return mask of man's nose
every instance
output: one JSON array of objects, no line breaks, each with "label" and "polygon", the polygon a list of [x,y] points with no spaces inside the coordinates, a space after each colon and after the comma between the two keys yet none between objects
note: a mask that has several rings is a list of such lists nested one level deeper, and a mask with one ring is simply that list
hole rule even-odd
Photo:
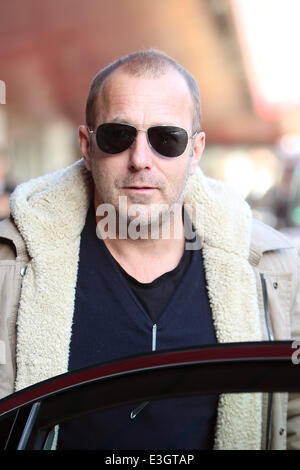
[{"label": "man's nose", "polygon": [[147,168],[151,168],[153,163],[152,159],[153,155],[152,154],[152,150],[149,144],[147,137],[147,132],[142,130],[138,130],[136,138],[132,145],[129,149],[129,167],[137,171],[143,169]]}]

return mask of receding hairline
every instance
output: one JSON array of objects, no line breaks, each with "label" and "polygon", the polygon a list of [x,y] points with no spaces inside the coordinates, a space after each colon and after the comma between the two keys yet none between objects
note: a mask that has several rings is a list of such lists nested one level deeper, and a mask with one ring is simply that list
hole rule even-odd
[{"label": "receding hairline", "polygon": [[168,67],[164,70],[160,70],[159,74],[156,70],[155,74],[147,73],[131,73],[130,69],[121,66],[105,78],[98,90],[97,96],[95,100],[95,113],[98,108],[100,101],[102,107],[108,105],[110,101],[110,89],[112,82],[113,84],[114,79],[118,80],[120,76],[124,75],[129,78],[131,77],[135,78],[140,79],[158,80],[169,74],[174,74],[175,78],[180,80],[181,83],[190,99],[192,109],[194,105],[192,97],[188,86],[186,82],[180,73],[175,69],[171,67]]},{"label": "receding hairline", "polygon": [[86,123],[90,129],[94,127],[96,120],[96,105],[99,96],[108,80],[117,72],[123,72],[133,76],[140,77],[158,78],[173,70],[177,72],[184,80],[187,86],[191,96],[194,108],[193,119],[193,125],[195,132],[200,129],[201,116],[200,103],[200,99],[198,87],[194,78],[186,69],[168,55],[163,52],[155,50],[147,50],[133,53],[119,59],[98,72],[92,82],[86,106]]}]

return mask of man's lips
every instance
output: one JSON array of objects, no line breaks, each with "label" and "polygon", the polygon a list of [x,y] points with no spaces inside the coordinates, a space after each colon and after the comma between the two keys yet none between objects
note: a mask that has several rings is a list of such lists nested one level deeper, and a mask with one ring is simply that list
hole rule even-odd
[{"label": "man's lips", "polygon": [[139,191],[146,190],[153,190],[158,189],[157,187],[147,186],[125,186],[124,189],[131,190],[135,190]]}]

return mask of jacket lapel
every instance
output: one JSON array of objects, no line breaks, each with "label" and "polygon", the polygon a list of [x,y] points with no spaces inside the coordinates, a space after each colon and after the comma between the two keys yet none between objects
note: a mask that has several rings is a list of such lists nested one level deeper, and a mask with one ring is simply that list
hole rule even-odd
[{"label": "jacket lapel", "polygon": [[82,161],[64,170],[31,181],[17,187],[11,198],[11,212],[17,226],[25,240],[31,261],[28,265],[23,281],[18,315],[16,360],[17,364],[16,391],[56,375],[66,372],[68,367],[68,356],[74,305],[80,238],[91,194],[88,174],[84,170]]},{"label": "jacket lapel", "polygon": [[[191,179],[185,195],[185,206],[202,241],[203,256],[206,275],[207,287],[218,342],[260,341],[261,337],[255,278],[251,267],[248,261],[252,220],[249,206],[230,188],[223,183],[205,178],[199,170]],[[221,395],[219,404],[215,442],[215,448],[222,449],[259,449],[261,441],[261,394]]]}]

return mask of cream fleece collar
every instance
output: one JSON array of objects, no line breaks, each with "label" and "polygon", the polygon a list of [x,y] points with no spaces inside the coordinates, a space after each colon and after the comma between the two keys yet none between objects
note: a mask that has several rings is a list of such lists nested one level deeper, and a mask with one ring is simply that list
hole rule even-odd
[{"label": "cream fleece collar", "polygon": [[[11,198],[11,211],[16,224],[26,243],[29,254],[32,259],[28,266],[23,282],[17,323],[17,367],[16,390],[20,389],[67,371],[79,254],[80,237],[91,196],[91,181],[82,159],[64,170],[32,180],[17,187]],[[194,225],[203,241],[203,254],[209,298],[218,341],[223,342],[254,341],[261,339],[254,275],[248,261],[251,230],[251,214],[248,205],[223,183],[207,179],[199,169],[190,180],[185,195],[185,203]],[[216,448],[254,449],[260,448],[261,436],[261,394],[236,394],[220,396],[215,444]],[[199,207],[196,212],[192,209],[196,203]]]}]

